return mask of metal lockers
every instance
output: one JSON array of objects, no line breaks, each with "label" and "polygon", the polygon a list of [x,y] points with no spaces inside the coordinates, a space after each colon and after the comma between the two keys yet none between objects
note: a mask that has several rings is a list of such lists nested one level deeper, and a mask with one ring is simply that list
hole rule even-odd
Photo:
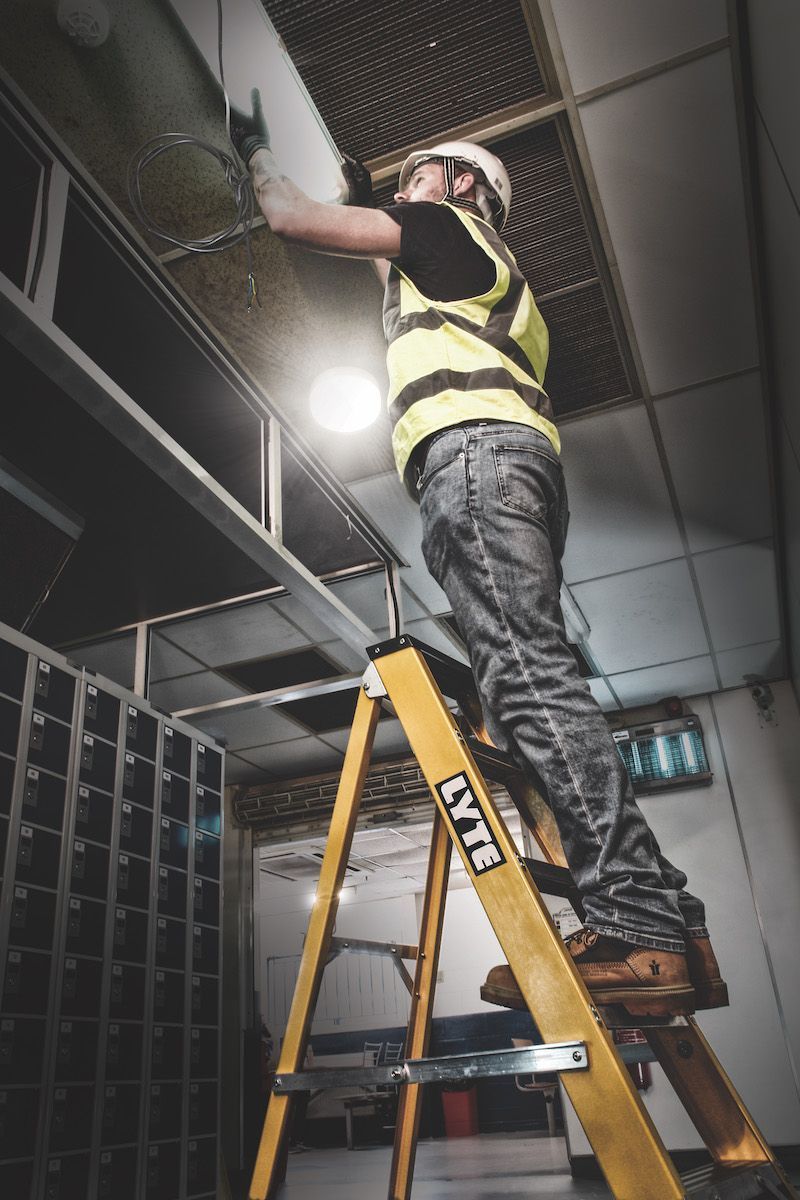
[{"label": "metal lockers", "polygon": [[0,626],[0,968],[0,1194],[24,1200],[185,1200],[215,1193],[219,1091],[221,797],[223,756],[181,723],[168,719],[116,685],[82,671],[21,635]]}]

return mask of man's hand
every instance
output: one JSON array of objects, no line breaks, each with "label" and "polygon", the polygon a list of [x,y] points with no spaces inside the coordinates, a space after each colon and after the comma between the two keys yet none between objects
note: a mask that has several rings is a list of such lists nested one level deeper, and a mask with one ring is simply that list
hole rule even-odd
[{"label": "man's hand", "polygon": [[251,92],[252,114],[249,116],[240,110],[232,107],[230,113],[230,136],[233,146],[246,166],[254,154],[261,149],[270,149],[270,135],[263,111],[259,88],[253,88]]},{"label": "man's hand", "polygon": [[342,151],[344,161],[341,168],[348,190],[347,204],[355,206],[375,208],[372,187],[372,182],[370,173],[362,163]]}]

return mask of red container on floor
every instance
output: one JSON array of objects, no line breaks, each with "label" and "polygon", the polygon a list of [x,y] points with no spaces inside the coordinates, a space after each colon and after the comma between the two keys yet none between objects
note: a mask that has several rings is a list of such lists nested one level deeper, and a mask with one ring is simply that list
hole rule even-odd
[{"label": "red container on floor", "polygon": [[446,1137],[454,1137],[475,1136],[478,1132],[477,1088],[473,1086],[466,1090],[453,1091],[443,1090],[441,1094]]}]

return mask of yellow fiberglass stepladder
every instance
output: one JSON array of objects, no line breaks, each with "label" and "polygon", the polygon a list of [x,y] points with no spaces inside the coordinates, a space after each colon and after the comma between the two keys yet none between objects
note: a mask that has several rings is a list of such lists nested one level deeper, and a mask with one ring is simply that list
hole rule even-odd
[{"label": "yellow fiberglass stepladder", "polygon": [[[486,736],[469,669],[405,635],[370,648],[334,808],[318,888],[250,1189],[251,1200],[271,1200],[281,1180],[294,1092],[345,1085],[401,1085],[388,1200],[409,1200],[411,1189],[424,1083],[514,1073],[558,1072],[616,1200],[799,1200],[692,1017],[633,1017],[618,1007],[596,1008],[551,919],[539,892],[567,897],[579,906],[551,813],[537,792],[523,781],[511,759],[493,747]],[[404,1063],[364,1069],[301,1071],[324,966],[329,959],[333,927],[381,703],[389,701],[400,721],[436,804]],[[452,844],[457,849],[513,971],[544,1044],[528,1048],[426,1059]],[[658,1061],[709,1150],[710,1164],[680,1176],[653,1125],[625,1066],[631,1051]],[[485,776],[505,785],[547,861],[521,858],[492,797]],[[610,1028],[642,1027],[649,1046],[614,1046]],[[457,722],[442,696],[457,700],[464,718]]]}]

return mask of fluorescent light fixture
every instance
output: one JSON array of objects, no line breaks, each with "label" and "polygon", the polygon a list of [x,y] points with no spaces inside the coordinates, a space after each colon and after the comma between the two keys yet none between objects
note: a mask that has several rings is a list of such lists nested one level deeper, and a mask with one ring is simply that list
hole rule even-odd
[{"label": "fluorescent light fixture", "polygon": [[363,369],[351,368],[334,368],[324,371],[315,379],[310,391],[309,402],[312,415],[323,428],[337,432],[350,433],[366,428],[377,419],[381,408],[381,393],[375,378]]},{"label": "fluorescent light fixture", "polygon": [[[342,202],[345,188],[337,149],[259,0],[222,0],[222,38],[225,81],[231,105],[247,113],[252,112],[250,94],[253,87],[259,88],[275,157],[285,173],[312,198],[322,202]],[[216,0],[171,0],[172,5],[215,79],[219,80],[218,13]],[[224,111],[220,93],[220,113]]]}]

